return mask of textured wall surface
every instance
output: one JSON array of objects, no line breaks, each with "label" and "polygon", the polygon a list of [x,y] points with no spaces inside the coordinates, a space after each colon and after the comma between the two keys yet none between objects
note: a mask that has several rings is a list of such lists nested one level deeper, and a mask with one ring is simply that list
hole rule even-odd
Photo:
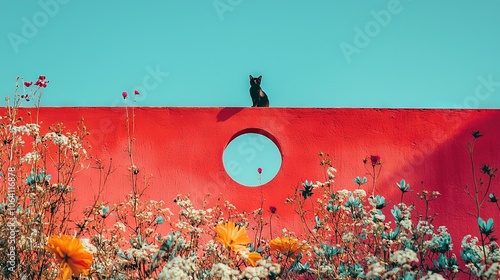
[{"label": "textured wall surface", "polygon": [[[241,210],[254,210],[260,206],[261,194],[265,198],[264,209],[272,205],[278,208],[277,219],[273,221],[273,228],[298,226],[299,221],[292,218],[292,210],[283,203],[287,196],[291,195],[296,185],[306,180],[325,180],[323,168],[319,166],[318,151],[329,153],[333,164],[338,170],[334,188],[356,189],[353,178],[367,175],[362,160],[369,155],[379,155],[383,164],[382,172],[377,183],[377,193],[387,197],[391,207],[399,201],[400,192],[396,185],[403,178],[412,185],[412,192],[405,195],[405,200],[416,204],[418,213],[423,214],[423,204],[415,195],[424,189],[439,191],[443,196],[430,204],[431,212],[438,212],[435,224],[448,226],[457,250],[463,236],[468,233],[477,234],[476,220],[465,212],[474,210],[474,203],[464,192],[466,184],[472,184],[471,167],[467,150],[467,142],[472,140],[471,132],[478,129],[484,136],[478,139],[475,152],[476,172],[483,163],[500,167],[500,110],[374,109],[251,108],[151,108],[135,107],[134,159],[141,175],[151,176],[147,197],[171,202],[177,194],[190,194],[198,207],[207,193],[223,195]],[[70,129],[83,117],[90,132],[89,143],[92,147],[88,153],[106,162],[111,157],[116,168],[104,192],[105,198],[111,202],[118,202],[131,190],[128,181],[127,129],[125,108],[80,108],[41,108],[40,117],[45,125],[62,122]],[[283,156],[281,169],[273,180],[261,187],[253,188],[244,187],[233,181],[224,170],[222,156],[225,147],[231,139],[245,131],[260,132],[271,137],[279,147]],[[97,170],[89,169],[78,174],[75,185],[79,208],[91,200],[98,185]],[[498,218],[498,212],[491,203],[486,203],[484,218]],[[499,182],[495,180],[492,189],[500,196]],[[367,193],[372,187],[366,186]]]}]

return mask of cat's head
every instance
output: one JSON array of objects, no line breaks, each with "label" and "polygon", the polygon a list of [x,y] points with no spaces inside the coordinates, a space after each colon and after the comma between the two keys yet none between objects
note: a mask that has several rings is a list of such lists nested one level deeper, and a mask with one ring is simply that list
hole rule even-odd
[{"label": "cat's head", "polygon": [[255,78],[251,75],[249,76],[250,80],[250,85],[253,86],[260,86],[262,78],[262,76],[260,76],[256,78]]}]

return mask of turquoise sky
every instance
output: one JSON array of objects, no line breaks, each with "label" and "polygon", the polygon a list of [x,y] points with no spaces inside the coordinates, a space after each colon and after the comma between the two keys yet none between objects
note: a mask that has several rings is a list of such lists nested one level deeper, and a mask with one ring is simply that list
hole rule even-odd
[{"label": "turquoise sky", "polygon": [[171,0],[142,1],[110,0],[103,1],[42,0],[38,1],[2,1],[0,5],[0,62],[0,90],[2,95],[12,94],[15,77],[21,76],[28,80],[36,79],[40,74],[46,75],[50,83],[44,94],[43,106],[122,106],[121,92],[139,88],[142,93],[137,102],[138,106],[250,106],[248,75],[263,75],[262,87],[268,93],[271,105],[277,107],[397,107],[500,108],[500,0],[473,1],[445,0],[441,1],[407,0],[396,1],[274,0],[207,0],[203,1]]}]

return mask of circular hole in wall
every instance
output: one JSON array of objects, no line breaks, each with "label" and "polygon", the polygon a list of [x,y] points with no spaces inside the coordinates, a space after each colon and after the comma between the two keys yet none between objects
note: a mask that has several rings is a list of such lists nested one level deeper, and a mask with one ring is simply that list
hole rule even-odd
[{"label": "circular hole in wall", "polygon": [[[263,185],[269,182],[277,175],[282,163],[282,155],[277,145],[268,137],[260,133],[248,132],[243,132],[234,137],[225,148],[223,155],[223,164],[226,171],[232,179],[242,185],[249,187],[255,187]],[[261,172],[259,175],[259,169]]]}]

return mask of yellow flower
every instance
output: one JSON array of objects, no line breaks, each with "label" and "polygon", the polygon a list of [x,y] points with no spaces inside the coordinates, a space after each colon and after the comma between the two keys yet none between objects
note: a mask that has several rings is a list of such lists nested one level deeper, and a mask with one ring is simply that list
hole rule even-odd
[{"label": "yellow flower", "polygon": [[249,250],[247,249],[239,251],[239,252],[242,256],[244,258],[249,262],[251,266],[255,267],[257,261],[261,260],[262,258],[262,256],[257,252],[249,252]]},{"label": "yellow flower", "polygon": [[78,276],[81,274],[88,275],[88,271],[93,261],[93,256],[85,250],[80,240],[74,237],[66,235],[59,236],[51,236],[48,240],[48,245],[44,248],[54,253],[60,266],[60,270],[59,279],[64,280],[71,280],[73,275]]},{"label": "yellow flower", "polygon": [[216,240],[219,241],[228,248],[232,249],[234,251],[246,250],[246,245],[250,243],[250,239],[246,233],[246,228],[237,226],[233,222],[229,221],[225,224],[220,224],[216,226],[215,230],[217,234]]},{"label": "yellow flower", "polygon": [[262,257],[259,253],[255,252],[251,252],[247,254],[246,258],[249,263],[254,267],[255,267],[257,261],[261,260],[262,258]]},{"label": "yellow flower", "polygon": [[273,251],[277,251],[286,256],[287,257],[292,258],[296,257],[299,253],[303,253],[307,252],[310,248],[307,244],[299,242],[299,240],[291,237],[278,237],[270,241],[270,249]]}]

